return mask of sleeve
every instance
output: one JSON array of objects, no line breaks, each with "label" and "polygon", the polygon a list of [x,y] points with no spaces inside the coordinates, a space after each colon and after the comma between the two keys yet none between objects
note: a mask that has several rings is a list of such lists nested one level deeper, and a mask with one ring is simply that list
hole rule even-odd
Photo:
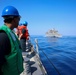
[{"label": "sleeve", "polygon": [[[4,32],[0,32],[0,73],[1,73],[1,69],[2,65],[6,62],[5,57],[5,55],[8,55],[11,51],[11,47],[9,39],[6,33]],[[2,74],[0,74],[0,75],[1,75]]]}]

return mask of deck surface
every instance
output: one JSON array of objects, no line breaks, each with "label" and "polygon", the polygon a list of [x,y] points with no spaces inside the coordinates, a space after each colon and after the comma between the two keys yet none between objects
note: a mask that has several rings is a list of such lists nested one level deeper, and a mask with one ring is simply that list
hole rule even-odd
[{"label": "deck surface", "polygon": [[24,60],[24,70],[22,74],[19,75],[43,75],[41,70],[38,64],[37,58],[35,52],[33,51],[31,52],[26,52],[28,53],[24,52],[22,53]]}]

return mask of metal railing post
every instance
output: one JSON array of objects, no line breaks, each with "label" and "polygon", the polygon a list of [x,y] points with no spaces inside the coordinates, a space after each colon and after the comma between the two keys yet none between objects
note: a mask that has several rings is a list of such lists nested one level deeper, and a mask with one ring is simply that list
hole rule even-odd
[{"label": "metal railing post", "polygon": [[35,37],[36,49],[36,50],[39,56],[39,52],[38,49],[39,51],[38,45],[38,41]]}]

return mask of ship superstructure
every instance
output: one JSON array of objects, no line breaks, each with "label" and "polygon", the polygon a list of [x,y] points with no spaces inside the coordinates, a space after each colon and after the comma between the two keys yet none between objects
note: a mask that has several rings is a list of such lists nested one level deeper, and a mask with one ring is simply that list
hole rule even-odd
[{"label": "ship superstructure", "polygon": [[58,33],[58,30],[55,30],[54,28],[52,29],[51,29],[47,31],[45,36],[48,37],[62,37],[62,35]]}]

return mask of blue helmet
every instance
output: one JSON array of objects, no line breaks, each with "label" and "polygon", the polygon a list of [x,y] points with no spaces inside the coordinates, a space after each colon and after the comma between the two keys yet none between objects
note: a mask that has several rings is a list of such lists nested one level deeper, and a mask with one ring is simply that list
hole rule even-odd
[{"label": "blue helmet", "polygon": [[24,26],[27,26],[28,23],[25,21],[23,23]]},{"label": "blue helmet", "polygon": [[21,26],[23,24],[21,23],[18,25]]},{"label": "blue helmet", "polygon": [[2,17],[7,16],[20,16],[18,11],[15,7],[11,6],[8,6],[4,8],[2,12]]}]

